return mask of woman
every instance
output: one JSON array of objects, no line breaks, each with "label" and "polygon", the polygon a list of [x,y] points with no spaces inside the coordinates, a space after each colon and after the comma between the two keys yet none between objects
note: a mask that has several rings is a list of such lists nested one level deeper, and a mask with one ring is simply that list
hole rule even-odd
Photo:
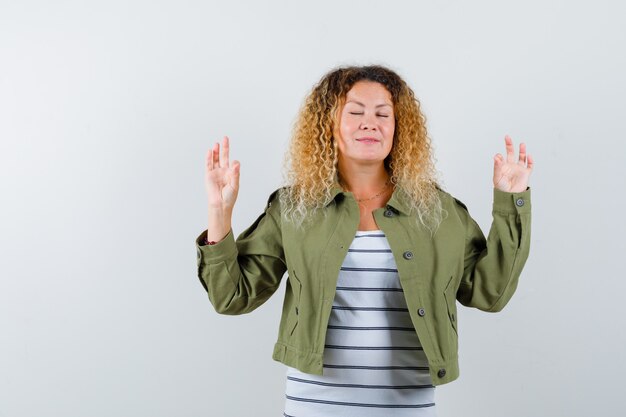
[{"label": "woman", "polygon": [[207,153],[206,184],[209,200],[208,229],[197,238],[199,276],[216,311],[226,314],[242,314],[253,310],[269,298],[278,287],[285,271],[288,275],[280,328],[272,358],[288,365],[285,416],[431,416],[435,414],[434,387],[458,378],[456,301],[488,311],[500,311],[512,296],[530,247],[530,192],[527,186],[534,162],[521,143],[517,159],[511,138],[505,137],[506,156],[494,156],[494,188],[493,223],[487,241],[463,204],[438,187],[425,120],[413,92],[395,72],[380,66],[339,68],[325,75],[308,97],[296,123],[288,159],[288,185],[271,195],[264,213],[235,242],[231,229],[231,214],[237,197],[240,166],[236,161],[230,164],[228,137]]}]

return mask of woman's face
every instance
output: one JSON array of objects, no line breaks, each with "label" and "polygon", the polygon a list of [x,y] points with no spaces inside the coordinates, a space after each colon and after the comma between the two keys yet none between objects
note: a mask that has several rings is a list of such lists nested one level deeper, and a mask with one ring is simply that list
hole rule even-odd
[{"label": "woman's face", "polygon": [[392,148],[395,126],[395,118],[392,97],[388,90],[380,83],[369,81],[359,81],[347,92],[345,104],[342,109],[339,120],[339,125],[334,128],[334,136],[338,142],[339,156],[340,162],[345,163],[355,162],[362,163],[383,162],[390,152]]}]

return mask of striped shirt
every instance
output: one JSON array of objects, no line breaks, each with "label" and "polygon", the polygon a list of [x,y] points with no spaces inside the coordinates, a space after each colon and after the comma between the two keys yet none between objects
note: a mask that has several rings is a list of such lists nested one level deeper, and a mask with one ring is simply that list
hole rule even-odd
[{"label": "striped shirt", "polygon": [[324,355],[323,376],[302,373],[288,366],[284,417],[356,416],[361,417],[435,417],[434,390],[426,358],[410,318],[393,256],[383,231],[358,231],[339,272],[335,297],[328,325]]}]

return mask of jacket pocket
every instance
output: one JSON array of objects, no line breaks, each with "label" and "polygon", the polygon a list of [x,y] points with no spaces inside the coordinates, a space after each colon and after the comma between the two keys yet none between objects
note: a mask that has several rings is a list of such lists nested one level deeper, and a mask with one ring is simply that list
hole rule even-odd
[{"label": "jacket pocket", "polygon": [[293,307],[293,311],[288,315],[292,318],[288,327],[289,331],[289,336],[293,335],[298,325],[299,319],[299,315],[300,301],[302,289],[302,285],[299,279],[298,279],[294,270],[291,276],[291,286],[294,298]]},{"label": "jacket pocket", "polygon": [[457,321],[456,296],[456,289],[454,276],[451,276],[444,291],[444,295],[446,302],[449,320],[454,331],[458,336]]}]

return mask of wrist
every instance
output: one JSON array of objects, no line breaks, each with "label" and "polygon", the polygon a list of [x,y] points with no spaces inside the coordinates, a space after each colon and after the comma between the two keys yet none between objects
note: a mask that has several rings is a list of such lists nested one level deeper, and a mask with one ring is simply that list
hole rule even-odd
[{"label": "wrist", "polygon": [[231,229],[231,217],[213,216],[209,215],[208,220],[208,224],[206,238],[205,238],[207,242],[219,242],[227,236]]}]

